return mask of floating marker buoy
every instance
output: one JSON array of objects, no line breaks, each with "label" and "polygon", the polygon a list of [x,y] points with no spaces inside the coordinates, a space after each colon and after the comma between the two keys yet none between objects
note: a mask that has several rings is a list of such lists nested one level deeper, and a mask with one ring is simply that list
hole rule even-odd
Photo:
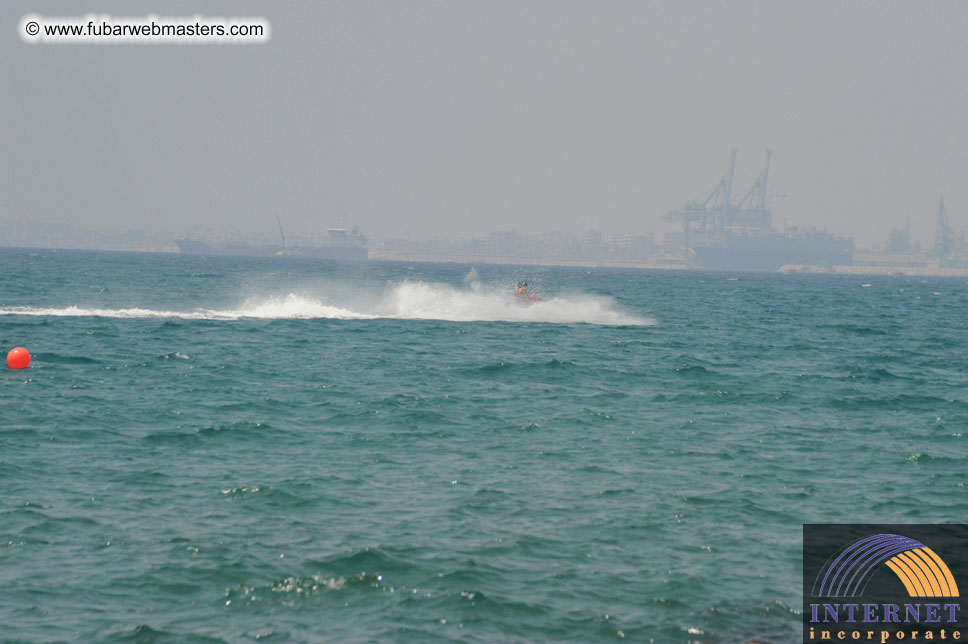
[{"label": "floating marker buoy", "polygon": [[25,369],[30,365],[31,359],[30,353],[24,347],[16,347],[9,352],[7,356],[7,363],[9,368],[14,369]]}]

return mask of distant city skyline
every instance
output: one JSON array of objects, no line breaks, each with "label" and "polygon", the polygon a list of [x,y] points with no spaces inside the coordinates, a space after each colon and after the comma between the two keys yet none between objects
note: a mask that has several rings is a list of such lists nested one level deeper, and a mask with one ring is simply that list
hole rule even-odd
[{"label": "distant city skyline", "polygon": [[[477,251],[495,255],[503,245],[505,254],[532,258],[566,256],[576,259],[593,259],[611,254],[615,258],[634,256],[638,259],[672,253],[682,244],[682,230],[669,223],[665,231],[640,232],[589,228],[582,230],[548,230],[530,232],[511,227],[458,236],[437,235],[415,236],[380,235],[359,230],[370,248],[419,252],[466,252]],[[278,226],[250,233],[199,226],[184,230],[153,228],[100,229],[67,223],[22,220],[11,222],[0,222],[0,247],[28,247],[103,250],[128,250],[152,252],[178,252],[176,239],[194,239],[218,245],[236,243],[283,247]],[[931,251],[936,243],[937,229],[926,243],[909,235],[907,228],[903,226],[884,230],[882,239],[872,244],[857,246],[861,252],[914,253]],[[317,231],[284,229],[287,246],[322,246],[329,243],[327,228]],[[952,239],[963,247],[968,231],[951,227]],[[592,246],[601,248],[601,253],[588,251]],[[630,252],[613,250],[616,248],[636,249]],[[796,227],[787,225],[791,233]],[[570,247],[569,252],[557,252]],[[515,241],[501,243],[500,239]]]}]

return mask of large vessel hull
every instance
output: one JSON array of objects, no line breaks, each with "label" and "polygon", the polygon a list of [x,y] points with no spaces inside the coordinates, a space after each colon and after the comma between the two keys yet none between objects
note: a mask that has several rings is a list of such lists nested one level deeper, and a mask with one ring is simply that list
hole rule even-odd
[{"label": "large vessel hull", "polygon": [[216,256],[267,257],[285,256],[290,257],[303,257],[339,260],[365,260],[369,257],[367,248],[358,246],[297,247],[289,249],[280,249],[276,247],[243,245],[223,246],[216,247],[196,240],[183,239],[175,241],[182,254],[191,255]]},{"label": "large vessel hull", "polygon": [[853,244],[850,238],[824,237],[792,237],[777,234],[773,235],[729,235],[715,243],[693,245],[696,263],[705,270],[730,270],[775,272],[785,265],[817,265],[821,266],[850,265],[853,261]]}]

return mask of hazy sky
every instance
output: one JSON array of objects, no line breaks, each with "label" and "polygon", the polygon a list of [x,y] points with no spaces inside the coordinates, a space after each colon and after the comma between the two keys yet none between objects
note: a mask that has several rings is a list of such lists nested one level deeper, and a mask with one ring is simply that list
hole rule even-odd
[{"label": "hazy sky", "polygon": [[[187,231],[196,224],[245,234],[274,231],[276,213],[293,233],[321,231],[346,219],[371,236],[466,235],[515,226],[521,231],[605,229],[610,232],[663,230],[662,215],[715,184],[726,168],[730,148],[738,146],[737,188],[753,184],[767,146],[775,150],[771,172],[776,224],[816,225],[854,236],[860,245],[881,242],[909,216],[915,237],[929,243],[934,236],[938,199],[944,194],[954,229],[968,231],[968,2],[632,2],[500,1],[180,2],[31,2],[3,2],[0,44],[0,223],[21,220],[70,222],[85,227]],[[27,45],[18,37],[17,22],[25,14],[78,16],[92,12],[124,16],[163,15],[264,16],[273,25],[270,44],[245,46]]]}]

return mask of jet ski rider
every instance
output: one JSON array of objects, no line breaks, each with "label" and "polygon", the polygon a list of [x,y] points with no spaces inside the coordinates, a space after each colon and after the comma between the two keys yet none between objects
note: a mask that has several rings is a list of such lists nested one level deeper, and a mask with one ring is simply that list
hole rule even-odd
[{"label": "jet ski rider", "polygon": [[529,289],[526,281],[519,281],[514,292],[514,297],[517,302],[529,303],[540,302],[541,298],[535,294]]}]

